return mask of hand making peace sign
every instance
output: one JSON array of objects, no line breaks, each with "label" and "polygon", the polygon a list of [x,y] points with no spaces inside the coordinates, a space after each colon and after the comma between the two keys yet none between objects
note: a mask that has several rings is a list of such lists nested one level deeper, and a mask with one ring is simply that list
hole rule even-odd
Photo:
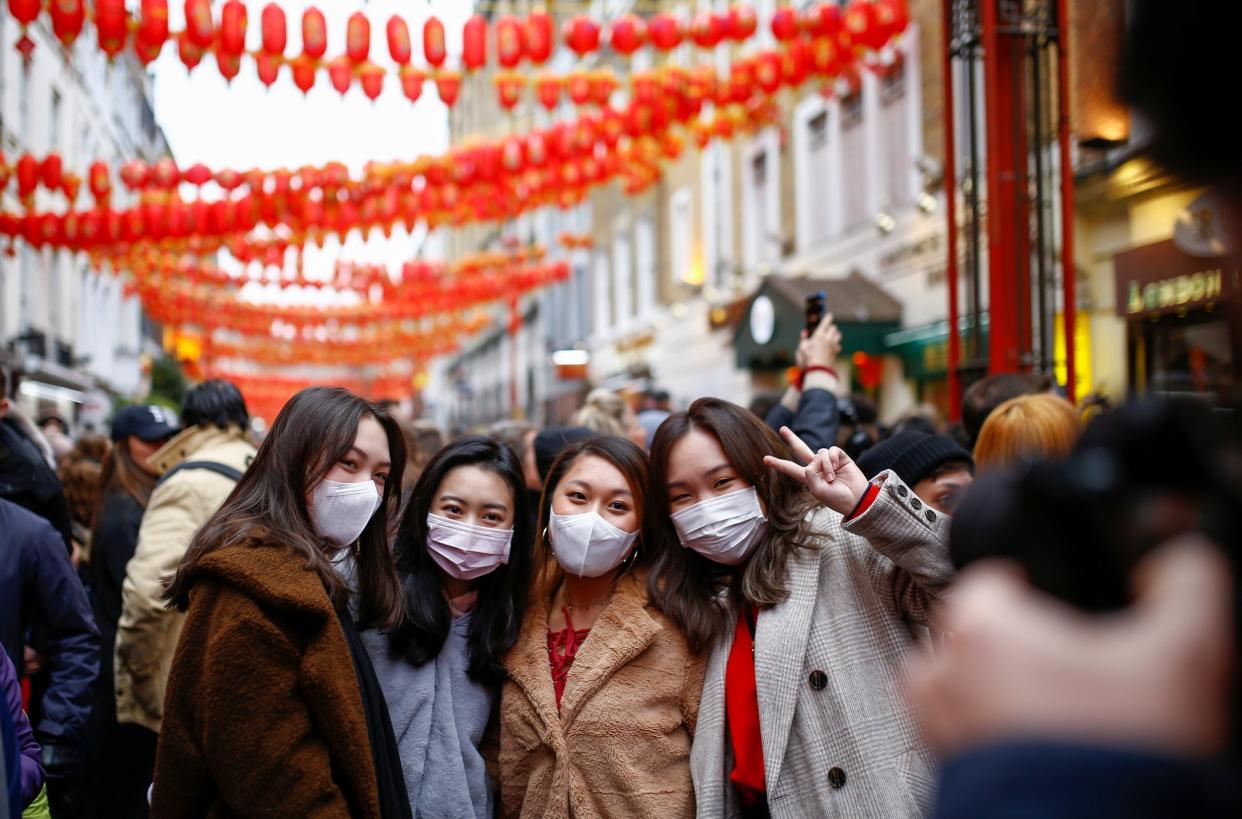
[{"label": "hand making peace sign", "polygon": [[814,453],[789,427],[781,427],[780,434],[789,445],[795,458],[806,465],[772,456],[765,456],[764,464],[804,484],[813,497],[823,504],[843,515],[848,515],[855,507],[866,491],[868,481],[859,468],[845,452],[837,446]]}]

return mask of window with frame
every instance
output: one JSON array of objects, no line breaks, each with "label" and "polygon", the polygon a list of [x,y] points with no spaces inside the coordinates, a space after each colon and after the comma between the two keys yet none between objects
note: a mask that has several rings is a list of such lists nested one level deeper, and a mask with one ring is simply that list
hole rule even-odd
[{"label": "window with frame", "polygon": [[693,259],[692,255],[693,235],[692,200],[691,191],[686,187],[682,187],[672,193],[669,202],[669,237],[671,279],[673,284],[694,283]]},{"label": "window with frame", "polygon": [[883,166],[887,175],[884,193],[885,205],[901,206],[912,198],[911,165],[912,160],[909,147],[909,119],[907,85],[907,67],[900,57],[895,64],[886,68],[880,77],[880,132],[883,143],[882,152]]},{"label": "window with frame", "polygon": [[822,110],[806,122],[807,163],[803,179],[807,192],[806,205],[809,209],[809,229],[808,242],[812,247],[828,240],[830,233],[829,211],[830,205],[829,170],[829,115],[827,110]]},{"label": "window with frame", "polygon": [[862,89],[858,87],[840,101],[841,131],[841,159],[842,177],[840,181],[842,191],[843,225],[848,229],[868,221],[866,164],[867,152]]}]

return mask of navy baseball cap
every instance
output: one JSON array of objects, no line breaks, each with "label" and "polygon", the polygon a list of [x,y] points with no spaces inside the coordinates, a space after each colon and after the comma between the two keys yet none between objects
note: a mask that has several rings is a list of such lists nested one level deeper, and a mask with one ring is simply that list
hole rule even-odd
[{"label": "navy baseball cap", "polygon": [[132,436],[145,441],[154,441],[171,437],[178,431],[173,414],[163,407],[152,405],[137,405],[123,408],[113,417],[111,434],[114,442]]}]

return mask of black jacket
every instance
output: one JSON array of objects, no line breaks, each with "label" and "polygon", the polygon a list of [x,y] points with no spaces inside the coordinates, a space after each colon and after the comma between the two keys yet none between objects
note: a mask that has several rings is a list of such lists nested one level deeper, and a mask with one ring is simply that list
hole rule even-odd
[{"label": "black jacket", "polygon": [[11,418],[0,420],[0,496],[30,511],[46,520],[60,535],[67,550],[71,548],[72,535],[69,508],[58,477],[44,459],[35,445]]},{"label": "black jacket", "polygon": [[144,509],[127,491],[117,489],[107,493],[100,507],[92,540],[92,555],[88,576],[92,591],[92,610],[100,636],[100,671],[97,686],[105,695],[104,700],[111,699],[113,690],[113,656],[117,627],[122,609],[122,584],[126,576],[126,567],[135,552]]},{"label": "black jacket", "polygon": [[802,393],[796,414],[782,404],[777,404],[767,413],[766,424],[777,433],[782,426],[787,426],[815,452],[822,448],[830,448],[836,445],[840,421],[837,397],[828,389],[811,388]]},{"label": "black jacket", "polygon": [[42,701],[42,717],[34,729],[42,740],[72,741],[79,736],[89,715],[92,685],[98,672],[99,639],[85,591],[56,532],[45,520],[6,500],[0,499],[0,639],[16,668],[20,668],[27,629],[37,624],[44,636],[51,682]]}]

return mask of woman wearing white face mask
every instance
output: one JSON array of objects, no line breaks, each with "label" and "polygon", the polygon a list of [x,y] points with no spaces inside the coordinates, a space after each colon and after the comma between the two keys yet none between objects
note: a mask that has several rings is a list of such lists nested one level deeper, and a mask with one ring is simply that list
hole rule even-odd
[{"label": "woman wearing white face mask", "polygon": [[[661,424],[652,445],[653,488],[662,537],[675,546],[661,550],[652,568],[651,593],[696,649],[709,654],[692,762],[699,817],[916,816],[929,810],[934,778],[930,761],[896,685],[903,656],[916,640],[915,624],[927,624],[929,603],[953,577],[946,542],[948,517],[929,509],[890,471],[869,482],[840,449],[813,454],[785,428],[786,447],[756,416],[719,399],[701,399]],[[786,459],[794,453],[807,468]]]},{"label": "woman wearing white face mask", "polygon": [[593,438],[568,447],[551,469],[541,504],[540,552],[545,561],[534,586],[519,639],[504,661],[509,674],[502,696],[500,770],[502,815],[517,817],[689,817],[695,812],[688,757],[697,714],[703,669],[674,625],[651,605],[647,594],[645,565],[649,540],[648,459],[636,445],[618,437]]},{"label": "woman wearing white face mask", "polygon": [[495,731],[488,732],[504,673],[500,660],[516,639],[530,580],[530,520],[521,464],[508,446],[483,437],[464,437],[443,448],[427,463],[413,489],[397,536],[396,557],[404,595],[404,617],[392,632],[370,631],[362,635],[383,687],[398,742],[410,806],[415,817],[490,817],[494,815],[494,785],[488,777],[487,762],[495,762]]},{"label": "woman wearing white face mask", "polygon": [[397,422],[376,406],[342,389],[312,388],[298,393],[282,409],[252,464],[223,505],[196,535],[167,592],[167,599],[187,614],[168,680],[150,812],[161,817],[311,815],[379,818],[410,816],[395,743],[382,693],[348,607],[350,589],[333,562],[347,548],[353,556],[358,626],[386,625],[399,613],[400,589],[386,537],[388,512],[396,506],[405,451]]}]

